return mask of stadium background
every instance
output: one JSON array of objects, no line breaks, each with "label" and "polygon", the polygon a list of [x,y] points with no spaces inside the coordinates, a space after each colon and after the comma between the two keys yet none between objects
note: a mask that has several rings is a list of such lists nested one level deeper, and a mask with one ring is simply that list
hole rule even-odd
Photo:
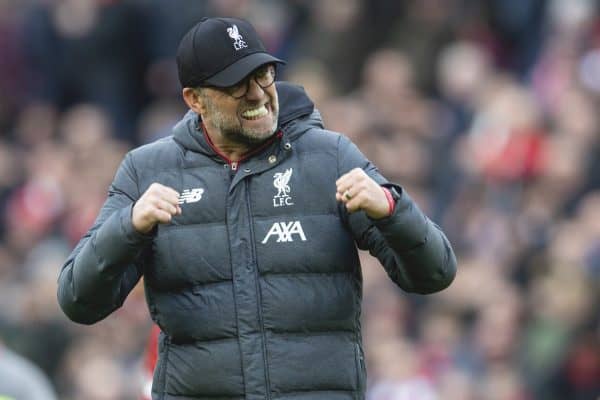
[{"label": "stadium background", "polygon": [[429,297],[403,294],[388,281],[377,262],[364,254],[364,334],[369,374],[369,400],[440,399],[462,400],[595,399],[600,390],[600,120],[600,18],[598,1],[586,0],[284,0],[0,0],[0,340],[38,365],[49,375],[61,399],[104,400],[137,399],[141,389],[143,352],[151,327],[139,285],[119,311],[93,327],[73,325],[61,314],[56,302],[56,278],[67,253],[91,224],[119,162],[128,149],[166,135],[185,111],[172,60],[180,36],[203,15],[240,16],[254,22],[272,53],[289,61],[279,77],[303,84],[322,113],[327,126],[349,135],[388,177],[403,184],[433,220],[441,224],[454,245],[460,263],[457,278],[448,290]]}]

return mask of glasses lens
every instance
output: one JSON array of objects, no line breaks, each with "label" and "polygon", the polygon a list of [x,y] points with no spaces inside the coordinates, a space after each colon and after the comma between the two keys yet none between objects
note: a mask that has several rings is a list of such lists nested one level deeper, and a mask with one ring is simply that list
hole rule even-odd
[{"label": "glasses lens", "polygon": [[250,80],[254,80],[260,87],[264,89],[274,83],[275,77],[275,67],[272,65],[268,65],[262,67],[257,70],[251,75],[237,84],[229,87],[225,88],[225,91],[231,96],[237,99],[239,99],[245,96],[248,90]]},{"label": "glasses lens", "polygon": [[255,79],[258,84],[263,88],[270,86],[274,82],[275,74],[275,69],[272,65],[268,65],[259,69],[255,74]]},{"label": "glasses lens", "polygon": [[248,84],[247,80],[244,80],[233,86],[226,88],[226,92],[230,95],[236,98],[240,98],[244,96],[247,91]]}]

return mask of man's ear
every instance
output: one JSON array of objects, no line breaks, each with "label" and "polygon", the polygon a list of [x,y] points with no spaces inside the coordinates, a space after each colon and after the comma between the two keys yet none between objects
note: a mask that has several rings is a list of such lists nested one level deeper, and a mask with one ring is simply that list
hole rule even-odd
[{"label": "man's ear", "polygon": [[183,89],[182,93],[184,100],[189,108],[198,114],[202,115],[205,109],[204,101],[203,101],[202,97],[198,91],[192,88],[187,87]]}]

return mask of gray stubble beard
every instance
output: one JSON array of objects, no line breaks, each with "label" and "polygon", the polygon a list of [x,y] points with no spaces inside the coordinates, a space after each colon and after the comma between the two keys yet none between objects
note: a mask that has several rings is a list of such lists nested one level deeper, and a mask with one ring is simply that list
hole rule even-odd
[{"label": "gray stubble beard", "polygon": [[279,109],[274,110],[272,102],[271,107],[273,119],[273,123],[270,129],[264,137],[260,134],[264,132],[255,132],[251,129],[243,129],[240,117],[231,118],[222,113],[214,104],[211,99],[205,96],[205,103],[207,110],[211,115],[211,122],[214,127],[218,129],[224,137],[233,142],[249,145],[254,145],[262,143],[273,135],[277,130]]}]

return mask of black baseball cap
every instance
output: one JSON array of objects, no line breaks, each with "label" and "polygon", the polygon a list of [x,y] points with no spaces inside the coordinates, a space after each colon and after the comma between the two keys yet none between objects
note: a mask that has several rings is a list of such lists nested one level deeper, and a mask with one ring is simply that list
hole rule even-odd
[{"label": "black baseball cap", "polygon": [[176,58],[180,83],[184,87],[195,87],[204,85],[222,87],[231,86],[241,81],[255,69],[265,64],[272,63],[286,63],[268,53],[253,26],[246,21],[234,18],[203,18],[189,31],[184,36],[179,45]]}]

